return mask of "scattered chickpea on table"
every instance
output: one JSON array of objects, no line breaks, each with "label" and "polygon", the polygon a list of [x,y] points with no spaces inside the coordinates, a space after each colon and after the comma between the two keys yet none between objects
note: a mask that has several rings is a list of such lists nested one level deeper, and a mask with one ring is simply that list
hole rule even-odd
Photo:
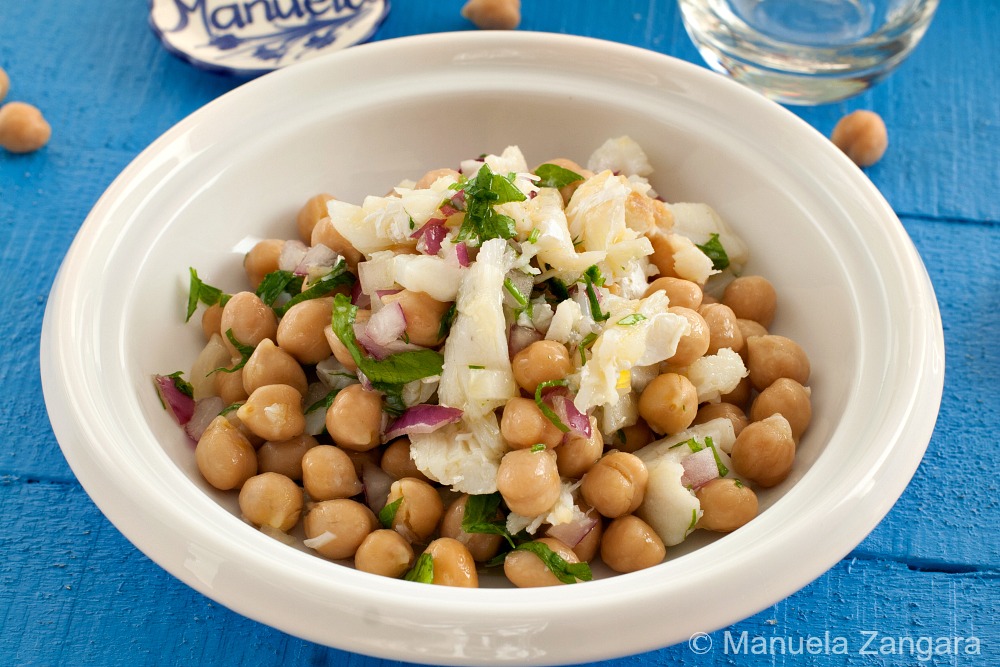
[{"label": "scattered chickpea on table", "polygon": [[[12,153],[28,153],[38,150],[47,144],[51,136],[51,127],[38,108],[25,102],[13,101],[0,106],[0,146]],[[4,100],[10,88],[10,79],[5,70],[0,67],[0,103]]]},{"label": "scattered chickpea on table", "polygon": [[861,167],[872,166],[882,158],[888,146],[887,130],[883,120],[877,113],[865,110],[857,110],[843,117],[836,125],[831,135],[831,141],[839,148],[854,162]]}]

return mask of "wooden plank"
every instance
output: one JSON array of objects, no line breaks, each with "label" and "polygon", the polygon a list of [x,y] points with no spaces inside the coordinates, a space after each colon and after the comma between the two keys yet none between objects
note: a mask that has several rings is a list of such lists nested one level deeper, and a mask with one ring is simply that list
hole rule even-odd
[{"label": "wooden plank", "polygon": [[[244,618],[211,601],[175,580],[129,545],[87,500],[80,487],[72,484],[0,482],[0,509],[7,517],[16,512],[15,529],[0,533],[0,606],[3,631],[0,636],[0,660],[8,664],[60,665],[65,664],[125,665],[178,664],[244,665],[249,664],[397,665],[402,663],[372,660],[303,641]],[[891,637],[978,637],[983,647],[979,656],[962,656],[960,660],[937,660],[932,664],[990,665],[1000,638],[1000,629],[995,622],[998,571],[939,572],[892,560],[856,558],[845,560],[797,594],[727,629],[735,647],[744,631],[752,638],[786,637],[786,644],[816,636],[846,637],[851,653],[828,664],[870,664],[871,657],[857,653],[868,631]],[[728,653],[724,630],[712,633],[711,664],[770,665],[801,665],[800,655]],[[622,665],[707,664],[685,644],[627,659]],[[885,665],[917,665],[910,655],[878,656]],[[747,586],[767,586],[769,582],[748,580]]]}]

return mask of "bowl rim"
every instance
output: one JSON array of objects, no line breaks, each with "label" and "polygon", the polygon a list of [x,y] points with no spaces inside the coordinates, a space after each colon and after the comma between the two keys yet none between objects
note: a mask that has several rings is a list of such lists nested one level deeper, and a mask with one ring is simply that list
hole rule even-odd
[{"label": "bowl rim", "polygon": [[[860,542],[893,506],[914,473],[930,439],[943,391],[944,369],[943,329],[930,280],[915,248],[886,201],[862,172],[809,125],[784,108],[704,68],[648,50],[593,38],[521,31],[514,33],[440,33],[373,42],[282,69],[236,88],[183,119],[140,153],[102,195],[81,227],[54,281],[43,318],[40,357],[43,392],[53,431],[75,475],[99,508],[134,545],[182,582],[243,615],[311,641],[361,653],[411,661],[447,664],[487,663],[501,656],[513,635],[528,648],[525,664],[556,664],[609,658],[654,649],[732,624],[783,599],[820,576]],[[226,512],[207,496],[177,499],[137,478],[112,457],[122,446],[104,440],[122,435],[117,423],[87,413],[101,407],[97,393],[76,393],[96,364],[74,336],[90,326],[87,313],[95,298],[74,275],[97,262],[111,220],[121,217],[124,199],[158,159],[192,127],[248,99],[339,66],[355,65],[378,55],[413,55],[427,49],[495,55],[506,50],[527,52],[559,49],[617,57],[696,84],[700,90],[740,106],[746,114],[777,120],[790,135],[812,144],[838,167],[864,205],[882,223],[878,230],[895,254],[898,283],[911,298],[913,340],[899,340],[914,363],[899,371],[922,390],[915,395],[893,392],[891,409],[876,425],[890,452],[850,479],[820,480],[811,469],[787,496],[821,495],[813,513],[827,518],[823,523],[790,518],[789,530],[769,536],[759,531],[737,532],[698,551],[707,563],[675,565],[677,580],[661,582],[648,571],[626,575],[642,585],[623,586],[616,578],[554,590],[525,590],[421,588],[418,596],[398,595],[415,584],[390,580],[375,586],[369,576],[289,549],[275,541],[265,541],[248,525],[233,530],[231,543],[220,545],[210,522],[193,526],[186,512]],[[693,609],[678,619],[676,603],[664,600],[665,591],[684,600],[698,600],[706,586],[734,588],[738,579],[711,556],[734,547],[741,549],[748,568],[784,575],[756,589],[741,591],[736,605],[722,609]],[[629,636],[627,646],[608,641],[608,635],[576,637],[571,626],[587,627],[589,615],[636,607],[671,616],[668,629],[661,618],[613,632]],[[797,557],[789,542],[828,545],[822,554],[806,560]],[[394,628],[405,640],[395,643],[369,636],[372,624]],[[473,655],[456,655],[451,644],[480,640],[490,645]],[[289,616],[301,605],[323,611],[306,624]],[[282,581],[267,581],[260,573],[282,567]],[[333,614],[346,630],[332,637],[328,625]],[[184,475],[175,469],[164,473],[163,486]],[[482,619],[483,606],[490,608],[488,623]],[[429,609],[441,616],[429,621]]]}]

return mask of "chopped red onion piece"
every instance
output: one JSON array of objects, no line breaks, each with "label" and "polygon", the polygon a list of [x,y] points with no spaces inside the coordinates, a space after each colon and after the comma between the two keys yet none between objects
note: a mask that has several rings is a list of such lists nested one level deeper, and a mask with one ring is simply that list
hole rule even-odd
[{"label": "chopped red onion piece", "polygon": [[442,204],[442,205],[439,209],[444,216],[449,217],[460,211],[449,203]]},{"label": "chopped red onion piece", "polygon": [[571,548],[576,547],[591,531],[598,524],[598,519],[593,516],[586,516],[582,518],[568,523],[549,526],[545,533],[547,537],[551,537],[559,540]]},{"label": "chopped red onion piece", "polygon": [[428,404],[421,404],[410,407],[406,410],[387,427],[383,440],[388,441],[400,436],[418,433],[430,433],[448,424],[458,422],[462,417],[463,413],[461,409],[438,405]]},{"label": "chopped red onion piece", "polygon": [[404,333],[406,326],[406,319],[400,303],[396,302],[384,306],[372,315],[366,324],[365,335],[378,345],[387,345],[398,338]]},{"label": "chopped red onion piece", "polygon": [[370,461],[365,461],[362,470],[362,478],[366,503],[371,510],[377,515],[385,505],[394,479],[379,466]]},{"label": "chopped red onion piece", "polygon": [[199,441],[210,423],[218,416],[226,406],[222,398],[216,396],[212,396],[197,400],[190,420],[185,424],[184,429],[188,436],[195,442]]},{"label": "chopped red onion piece", "polygon": [[591,425],[588,415],[578,410],[573,401],[566,395],[556,394],[550,395],[553,409],[557,415],[570,430],[570,433],[579,433],[588,439],[591,435]]},{"label": "chopped red onion piece", "polygon": [[311,275],[314,271],[323,272],[333,268],[341,257],[335,252],[323,244],[318,244],[309,248],[293,271],[294,274],[302,276]]},{"label": "chopped red onion piece", "polygon": [[368,309],[371,305],[371,299],[369,295],[365,294],[362,290],[360,281],[355,281],[352,287],[351,298],[351,304],[359,308]]},{"label": "chopped red onion piece", "polygon": [[465,242],[458,242],[455,247],[456,253],[456,257],[461,267],[468,267],[470,264],[469,253],[468,248]]},{"label": "chopped red onion piece", "polygon": [[309,249],[304,242],[293,240],[288,240],[284,242],[278,261],[278,269],[285,271],[294,271],[302,261]]},{"label": "chopped red onion piece", "polygon": [[510,358],[533,343],[542,340],[543,336],[536,328],[517,325],[512,325],[508,337],[508,345]]},{"label": "chopped red onion piece", "polygon": [[195,410],[195,400],[183,392],[178,388],[173,378],[162,375],[154,375],[154,381],[161,400],[167,410],[179,425],[183,426],[189,422]]},{"label": "chopped red onion piece", "polygon": [[441,249],[442,241],[446,238],[448,231],[441,220],[441,223],[427,228],[425,232],[421,237],[417,245],[417,250],[429,255],[437,255]]},{"label": "chopped red onion piece", "polygon": [[696,489],[719,476],[718,466],[715,459],[715,454],[711,448],[707,447],[685,457],[681,462],[684,472],[681,478],[681,483],[689,488]]}]

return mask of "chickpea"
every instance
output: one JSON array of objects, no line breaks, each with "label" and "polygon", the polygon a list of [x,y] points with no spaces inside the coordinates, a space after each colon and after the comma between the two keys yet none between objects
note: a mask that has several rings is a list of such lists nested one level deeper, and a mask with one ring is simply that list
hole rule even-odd
[{"label": "chickpea", "polygon": [[[249,395],[244,386],[243,377],[243,369],[241,368],[231,372],[221,371],[215,372],[213,376],[213,382],[215,394],[222,398],[224,402],[228,405],[245,401]],[[233,359],[229,367],[230,369],[237,364],[238,360]]]},{"label": "chickpea", "polygon": [[414,189],[426,189],[431,187],[433,183],[442,178],[450,176],[457,180],[460,175],[456,170],[449,168],[440,168],[426,172],[416,183]]},{"label": "chickpea", "polygon": [[38,150],[47,144],[51,136],[51,127],[37,108],[29,104],[17,101],[8,103],[0,107],[0,145],[12,153],[28,153]]},{"label": "chickpea", "polygon": [[535,516],[551,508],[559,497],[561,490],[559,474],[555,454],[549,450],[535,451],[528,449],[508,451],[502,458],[497,474],[497,487],[508,507],[511,511],[524,516]]},{"label": "chickpea", "polygon": [[271,472],[276,472],[296,481],[302,481],[303,475],[302,461],[305,453],[319,444],[315,437],[306,433],[283,441],[265,441],[257,451],[258,473]]},{"label": "chickpea", "polygon": [[[520,588],[562,585],[562,582],[552,572],[549,568],[535,553],[525,550],[515,550],[508,553],[504,561],[504,572],[508,579],[516,586]],[[580,562],[574,552],[566,544],[554,538],[545,537],[533,541],[544,544],[569,564]]]},{"label": "chickpea", "polygon": [[634,425],[626,426],[618,430],[612,437],[612,444],[615,449],[629,453],[633,453],[656,439],[655,435],[643,418],[639,418]]},{"label": "chickpea", "polygon": [[3,68],[0,68],[0,103],[5,98],[8,92],[10,87],[10,83],[9,76]]},{"label": "chickpea", "polygon": [[378,392],[366,390],[358,383],[342,389],[335,397],[326,414],[326,424],[328,432],[336,444],[346,449],[358,451],[367,451],[379,445],[382,420],[382,399]]},{"label": "chickpea", "polygon": [[734,390],[721,396],[720,399],[723,402],[732,404],[742,409],[749,405],[750,399],[753,389],[749,377],[743,377]]},{"label": "chickpea", "polygon": [[841,118],[833,129],[830,140],[860,167],[867,167],[875,164],[882,158],[888,146],[888,139],[886,127],[881,117],[876,113],[865,110],[857,110]]},{"label": "chickpea", "polygon": [[711,335],[709,326],[705,319],[697,312],[691,308],[677,306],[668,308],[668,312],[684,317],[689,323],[690,331],[680,338],[674,355],[665,361],[669,364],[681,367],[689,365],[707,353],[711,340]]},{"label": "chickpea", "polygon": [[646,297],[659,290],[663,290],[667,295],[670,306],[682,307],[693,310],[698,310],[703,300],[703,290],[697,283],[676,277],[664,276],[657,279],[650,283],[644,295]]},{"label": "chickpea", "polygon": [[613,520],[604,532],[600,550],[603,562],[617,572],[623,573],[632,572],[651,567],[662,562],[666,554],[666,548],[663,542],[652,528],[640,518],[630,514]]},{"label": "chickpea", "polygon": [[797,443],[811,421],[811,407],[810,390],[794,380],[787,378],[780,378],[771,385],[762,391],[756,398],[751,406],[749,416],[752,421],[760,421],[774,414],[780,413],[789,422],[793,437]]},{"label": "chickpea", "polygon": [[231,329],[233,336],[241,345],[255,347],[266,338],[274,340],[277,332],[277,318],[272,309],[252,292],[241,292],[232,296],[224,307],[220,325],[223,341],[233,357],[241,356],[225,333]]},{"label": "chickpea", "polygon": [[616,518],[635,511],[642,504],[648,480],[648,471],[643,461],[633,454],[622,452],[612,451],[600,459],[584,476],[580,488],[580,492],[584,500],[600,514],[609,518]]},{"label": "chickpea", "polygon": [[558,341],[540,340],[529,345],[513,356],[512,363],[513,374],[516,382],[523,390],[533,394],[536,390],[539,383],[563,379],[575,369],[568,351],[564,345]]},{"label": "chickpea", "polygon": [[196,445],[195,458],[198,469],[209,484],[220,490],[238,489],[257,472],[257,459],[252,445],[225,416],[218,416],[210,423]]},{"label": "chickpea", "polygon": [[303,484],[311,499],[319,501],[353,497],[362,492],[364,487],[351,459],[343,450],[331,445],[318,445],[305,452],[301,460],[302,478]]},{"label": "chickpea", "polygon": [[266,275],[279,269],[279,260],[285,241],[278,239],[266,239],[259,242],[245,255],[243,265],[250,284],[256,289]]},{"label": "chickpea", "polygon": [[242,380],[244,388],[248,395],[264,385],[283,384],[291,386],[302,395],[306,394],[308,383],[305,372],[296,360],[287,352],[273,343],[270,339],[264,339],[254,350],[242,370]]},{"label": "chickpea", "polygon": [[315,539],[325,535],[326,539],[312,548],[324,557],[337,560],[353,557],[362,543],[369,534],[378,528],[378,522],[375,516],[367,506],[349,499],[332,499],[315,504],[304,518],[304,531],[307,539]]},{"label": "chickpea", "polygon": [[399,303],[406,321],[405,334],[410,342],[420,346],[431,347],[438,346],[442,341],[441,334],[441,320],[449,309],[452,303],[437,301],[424,292],[417,292],[405,289],[400,292],[382,297],[383,304]]},{"label": "chickpea", "polygon": [[736,278],[726,286],[722,299],[722,303],[730,308],[737,318],[755,321],[766,328],[771,325],[776,311],[777,303],[777,295],[772,283],[762,276],[741,276]]},{"label": "chickpea", "polygon": [[549,448],[554,448],[562,442],[563,432],[543,413],[533,399],[514,397],[507,402],[503,409],[500,426],[502,435],[509,445],[516,449],[523,449],[532,447],[536,444],[542,444]]},{"label": "chickpea", "polygon": [[[464,494],[452,501],[445,511],[439,527],[440,536],[454,538],[466,546],[475,561],[480,562],[488,561],[496,555],[503,539],[501,535],[485,533],[466,533],[462,528],[462,524],[465,514],[466,505],[469,499],[468,494]],[[502,513],[498,510],[495,515],[495,519],[502,519]]]},{"label": "chickpea", "polygon": [[700,503],[703,514],[698,523],[697,527],[716,532],[730,532],[746,524],[758,514],[758,501],[755,492],[735,478],[718,478],[710,481],[699,488],[695,493]]},{"label": "chickpea", "polygon": [[481,29],[494,30],[514,30],[519,24],[521,19],[520,8],[520,0],[468,0],[461,10],[461,15]]},{"label": "chickpea", "polygon": [[430,555],[433,563],[433,577],[431,584],[458,587],[478,588],[478,575],[475,562],[470,552],[462,543],[455,539],[446,537],[441,537],[432,541],[423,552]]},{"label": "chickpea", "polygon": [[653,379],[640,395],[638,406],[638,412],[654,432],[661,434],[673,434],[684,430],[692,423],[696,415],[698,403],[697,391],[690,379],[675,373],[664,373]]},{"label": "chickpea", "polygon": [[401,479],[405,477],[410,477],[426,481],[430,481],[417,467],[411,457],[410,450],[411,444],[409,439],[401,436],[387,445],[382,454],[379,465],[388,474],[396,479]]},{"label": "chickpea", "polygon": [[214,304],[205,309],[202,314],[201,322],[202,328],[206,341],[210,341],[213,334],[224,335],[221,329],[221,321],[223,309],[219,304]]},{"label": "chickpea", "polygon": [[332,350],[323,329],[330,325],[333,307],[333,298],[323,298],[303,301],[289,308],[278,324],[276,338],[279,346],[303,365],[313,365],[329,357]]},{"label": "chickpea", "polygon": [[737,318],[729,307],[720,303],[702,305],[698,312],[702,315],[708,325],[710,334],[710,343],[706,354],[713,355],[723,348],[729,348],[736,352],[742,351],[744,344],[742,334],[736,322]]},{"label": "chickpea", "polygon": [[754,422],[745,427],[735,441],[731,455],[733,468],[737,474],[764,487],[772,487],[784,480],[788,475],[794,462],[796,446],[789,423],[781,414],[775,414],[760,421]]},{"label": "chickpea", "polygon": [[653,249],[653,253],[648,258],[651,264],[658,269],[659,276],[664,277],[678,277],[674,269],[674,263],[673,256],[674,250],[670,242],[668,234],[655,230],[645,235],[650,242]]},{"label": "chickpea", "polygon": [[739,328],[744,340],[744,346],[739,352],[745,366],[748,358],[748,345],[746,344],[749,338],[753,336],[763,336],[768,335],[768,331],[766,327],[753,320],[737,318],[737,327]]},{"label": "chickpea", "polygon": [[588,438],[581,433],[575,432],[566,435],[564,442],[555,449],[558,470],[562,477],[573,478],[581,478],[602,456],[604,445],[603,439],[596,417],[590,416],[589,420],[591,429],[591,434]]},{"label": "chickpea", "polygon": [[305,420],[301,403],[301,394],[292,386],[281,384],[262,386],[255,390],[237,411],[237,416],[252,432],[266,440],[286,440],[302,434],[305,428]]},{"label": "chickpea", "polygon": [[311,237],[308,242],[311,246],[324,245],[343,257],[352,270],[356,269],[357,264],[365,258],[350,242],[337,231],[329,217],[323,217],[317,221],[312,231]]},{"label": "chickpea", "polygon": [[[604,531],[604,518],[598,513],[594,512],[596,521],[593,527],[572,549],[580,562],[588,562],[593,560],[598,554]],[[579,500],[577,504],[581,511],[589,513],[593,511],[585,501]]]},{"label": "chickpea", "polygon": [[291,479],[278,473],[266,472],[252,477],[245,482],[239,493],[239,505],[244,518],[257,527],[268,527],[287,532],[297,524],[301,515],[304,500],[302,489]]},{"label": "chickpea", "polygon": [[748,425],[750,421],[747,416],[741,408],[731,403],[723,402],[717,403],[706,403],[699,408],[698,412],[693,424],[702,424],[720,418],[724,418],[729,419],[733,426],[736,437]]},{"label": "chickpea", "polygon": [[412,542],[424,543],[434,532],[444,511],[443,503],[436,489],[427,482],[414,478],[403,478],[392,483],[386,503],[388,505],[401,499],[393,518],[391,527]]},{"label": "chickpea", "polygon": [[328,218],[327,203],[335,198],[331,195],[322,193],[309,198],[296,215],[296,227],[301,241],[312,246],[313,231],[321,219]]},{"label": "chickpea", "polygon": [[371,533],[362,541],[354,556],[356,569],[374,574],[395,578],[401,577],[411,568],[415,559],[414,552],[408,541],[395,531],[387,529],[379,529]]},{"label": "chickpea", "polygon": [[751,383],[760,392],[782,377],[791,378],[803,386],[807,383],[810,372],[810,364],[807,356],[799,345],[786,337],[770,334],[766,336],[755,336],[748,341],[747,357],[747,367]]}]

